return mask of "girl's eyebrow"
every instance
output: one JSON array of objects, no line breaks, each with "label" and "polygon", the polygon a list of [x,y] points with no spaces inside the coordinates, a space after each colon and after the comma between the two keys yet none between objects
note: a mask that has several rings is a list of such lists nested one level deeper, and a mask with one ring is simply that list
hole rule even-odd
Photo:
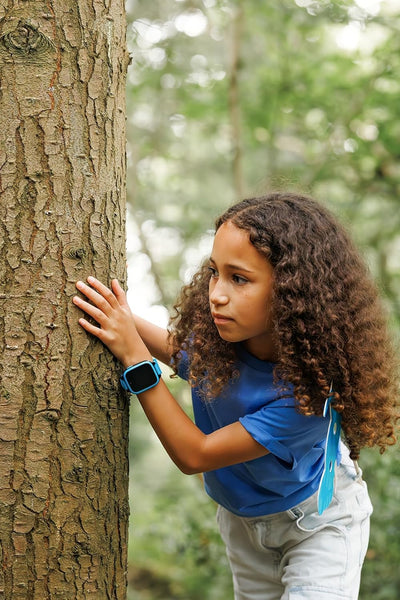
[{"label": "girl's eyebrow", "polygon": [[[240,271],[249,273],[253,273],[253,271],[243,266],[232,264],[226,264],[225,267],[235,271]],[[210,257],[209,261],[215,265],[216,265],[216,263],[212,257]]]}]

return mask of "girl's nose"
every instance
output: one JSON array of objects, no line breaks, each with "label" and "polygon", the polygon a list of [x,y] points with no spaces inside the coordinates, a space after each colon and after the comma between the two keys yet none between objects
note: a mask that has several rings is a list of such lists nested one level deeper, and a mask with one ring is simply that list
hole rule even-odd
[{"label": "girl's nose", "polygon": [[220,280],[217,280],[214,284],[210,286],[209,296],[210,302],[214,305],[223,305],[228,304],[229,298]]}]

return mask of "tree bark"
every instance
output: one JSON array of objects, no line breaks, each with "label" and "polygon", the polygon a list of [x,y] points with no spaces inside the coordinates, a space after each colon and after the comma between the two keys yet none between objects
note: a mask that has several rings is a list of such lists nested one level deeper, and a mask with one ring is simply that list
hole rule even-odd
[{"label": "tree bark", "polygon": [[78,327],[79,312],[71,303],[76,281],[93,274],[107,283],[114,276],[125,282],[125,78],[128,62],[125,40],[124,0],[0,0],[0,345],[0,533],[0,600],[90,599],[124,599],[126,594],[128,499],[128,405],[118,390],[118,367],[108,351]]}]

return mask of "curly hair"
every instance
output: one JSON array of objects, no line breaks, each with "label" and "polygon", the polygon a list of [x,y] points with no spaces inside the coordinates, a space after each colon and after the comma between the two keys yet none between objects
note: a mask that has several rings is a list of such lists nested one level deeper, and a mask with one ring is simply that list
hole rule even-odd
[{"label": "curly hair", "polygon": [[[397,368],[394,351],[387,329],[387,319],[381,306],[377,290],[361,257],[344,229],[329,211],[310,198],[289,193],[273,193],[262,197],[246,199],[229,208],[216,222],[216,230],[228,221],[248,233],[250,242],[274,268],[274,277],[271,304],[273,326],[278,358],[275,368],[275,380],[292,383],[299,412],[305,415],[321,415],[333,381],[334,406],[342,415],[342,426],[351,457],[357,460],[361,447],[378,445],[381,452],[395,441],[396,408],[398,397]],[[190,362],[189,383],[201,388],[208,398],[216,397],[236,372],[237,361],[234,344],[221,339],[211,317],[208,295],[210,275],[206,262],[182,290],[175,306],[176,314],[171,318],[169,328],[173,354],[173,367],[176,373],[182,348],[188,351]]]}]

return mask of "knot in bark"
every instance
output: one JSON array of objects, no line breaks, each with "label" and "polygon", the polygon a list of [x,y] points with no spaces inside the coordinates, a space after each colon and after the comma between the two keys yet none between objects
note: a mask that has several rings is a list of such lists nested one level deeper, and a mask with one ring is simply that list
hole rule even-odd
[{"label": "knot in bark", "polygon": [[6,51],[15,58],[25,59],[42,57],[55,49],[54,45],[50,39],[42,33],[36,27],[25,21],[19,21],[15,29],[6,33],[0,37],[0,46],[2,51]]}]

